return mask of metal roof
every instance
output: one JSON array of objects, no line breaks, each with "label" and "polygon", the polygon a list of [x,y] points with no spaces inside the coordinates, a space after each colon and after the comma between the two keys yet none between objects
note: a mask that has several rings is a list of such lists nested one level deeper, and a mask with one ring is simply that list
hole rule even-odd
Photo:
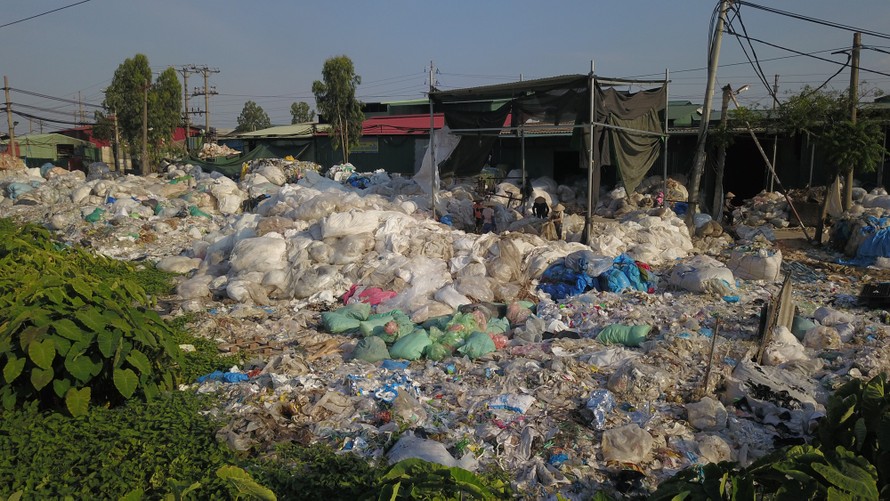
[{"label": "metal roof", "polygon": [[231,134],[226,138],[238,138],[242,139],[259,138],[283,138],[294,139],[309,138],[318,133],[326,133],[330,131],[330,124],[311,123],[303,123],[272,127],[255,131],[246,132]]}]

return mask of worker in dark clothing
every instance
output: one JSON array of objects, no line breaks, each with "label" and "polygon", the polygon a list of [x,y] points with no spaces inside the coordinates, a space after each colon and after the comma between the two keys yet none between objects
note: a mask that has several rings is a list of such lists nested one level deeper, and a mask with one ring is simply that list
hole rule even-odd
[{"label": "worker in dark clothing", "polygon": [[482,199],[478,198],[474,200],[473,209],[473,213],[475,225],[475,233],[480,234],[482,230],[484,218],[483,217],[483,213],[484,205]]},{"label": "worker in dark clothing", "polygon": [[536,198],[532,207],[533,215],[538,218],[545,219],[548,215],[550,211],[549,206],[544,198],[540,196]]}]

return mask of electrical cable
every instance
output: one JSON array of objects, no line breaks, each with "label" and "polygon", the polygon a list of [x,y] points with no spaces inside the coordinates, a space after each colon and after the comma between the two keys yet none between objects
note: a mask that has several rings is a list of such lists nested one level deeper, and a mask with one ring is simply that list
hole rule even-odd
[{"label": "electrical cable", "polygon": [[[744,43],[743,44],[742,37],[736,36],[736,40],[738,41],[744,55],[751,65],[756,75],[767,90],[768,93],[776,104],[780,104],[777,97],[768,82],[765,73],[762,68],[759,61],[754,47],[750,40],[746,38],[748,46],[751,50],[751,55],[749,55]],[[727,23],[727,27],[731,30],[733,21],[737,19],[745,35],[747,36],[747,30],[741,17],[741,13],[738,8],[734,8],[735,17]]]},{"label": "electrical cable", "polygon": [[[770,43],[763,40],[752,37],[745,37],[751,40],[765,45],[812,58],[815,59],[836,64],[843,64],[831,59],[819,57],[782,46]],[[858,70],[879,75],[890,77],[890,73],[888,73],[866,68],[860,66]],[[738,36],[744,36],[736,33],[731,34]]]},{"label": "electrical cable", "polygon": [[751,2],[740,0],[736,0],[736,3],[758,9],[768,12],[785,16],[826,26],[853,32],[859,32],[867,35],[885,39],[890,39],[890,34],[873,31],[855,27],[811,17],[757,4]]},{"label": "electrical cable", "polygon": [[14,21],[1,25],[0,24],[0,28],[3,28],[26,21],[40,17],[49,14],[82,4],[83,4],[88,2],[92,0],[81,0],[81,1],[48,11],[25,18]]},{"label": "electrical cable", "polygon": [[52,96],[31,91],[20,89],[10,87],[9,90],[36,97],[74,104],[88,106],[102,109],[104,106],[90,103]]}]

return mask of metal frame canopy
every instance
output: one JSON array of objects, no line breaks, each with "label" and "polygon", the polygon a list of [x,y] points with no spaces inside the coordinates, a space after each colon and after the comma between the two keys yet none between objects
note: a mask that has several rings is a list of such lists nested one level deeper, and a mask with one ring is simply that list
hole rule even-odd
[{"label": "metal frame canopy", "polygon": [[[664,181],[666,186],[667,176],[668,73],[665,69],[665,78],[657,80],[639,80],[595,77],[592,61],[589,74],[566,75],[477,87],[446,90],[430,89],[429,96],[431,118],[436,106],[445,114],[445,119],[452,132],[458,135],[472,134],[478,138],[477,143],[483,145],[486,139],[492,142],[501,132],[512,131],[520,138],[523,189],[527,182],[526,175],[524,145],[526,122],[533,121],[535,131],[563,130],[570,126],[574,132],[582,132],[587,152],[588,168],[588,205],[582,242],[589,243],[592,215],[598,197],[601,169],[594,169],[596,159],[602,156],[604,147],[608,149],[609,132],[627,137],[646,137],[648,141],[660,141],[664,150]],[[615,91],[615,86],[652,85],[658,88],[634,93]],[[664,123],[652,120],[652,113],[663,112]],[[635,120],[649,113],[649,120]],[[434,167],[437,173],[441,164],[435,162]],[[651,125],[642,129],[642,124]]]}]

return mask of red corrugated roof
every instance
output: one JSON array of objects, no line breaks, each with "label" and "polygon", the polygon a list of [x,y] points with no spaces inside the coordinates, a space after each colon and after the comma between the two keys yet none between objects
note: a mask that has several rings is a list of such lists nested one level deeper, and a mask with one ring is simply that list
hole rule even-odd
[{"label": "red corrugated roof", "polygon": [[[416,115],[403,115],[381,116],[366,118],[363,123],[362,134],[367,136],[382,135],[429,135],[430,127],[430,114],[418,114]],[[444,125],[444,114],[438,113],[434,115],[434,129],[441,129]]]}]

